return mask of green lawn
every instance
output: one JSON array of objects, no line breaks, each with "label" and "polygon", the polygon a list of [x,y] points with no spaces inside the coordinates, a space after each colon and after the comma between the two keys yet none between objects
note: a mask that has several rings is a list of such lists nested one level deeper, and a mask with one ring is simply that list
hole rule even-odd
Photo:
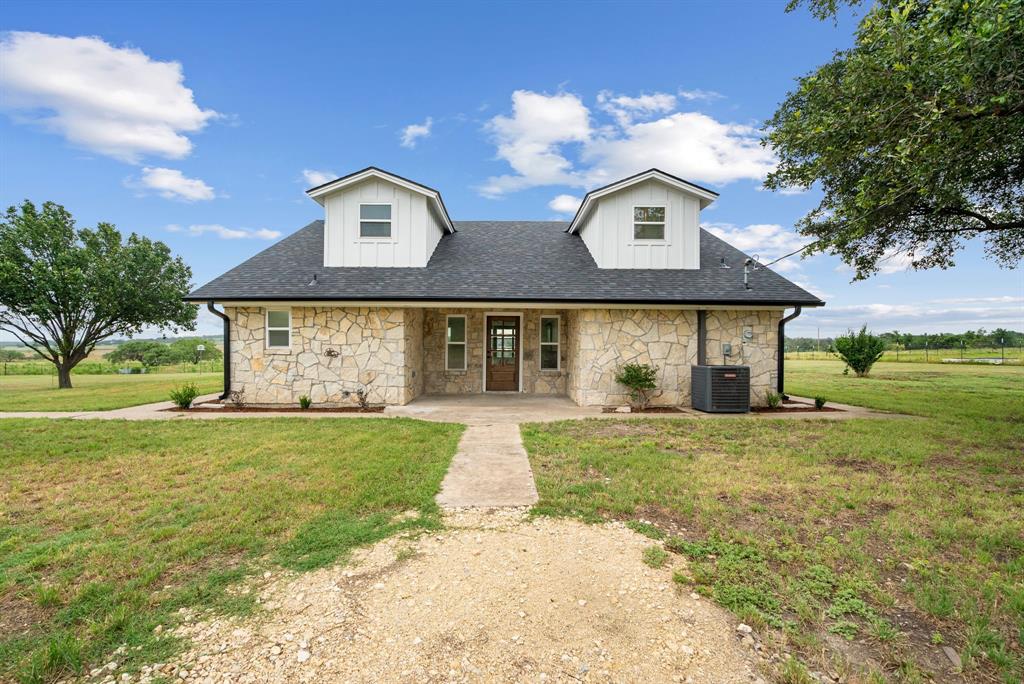
[{"label": "green lawn", "polygon": [[[525,425],[522,430],[541,496],[537,513],[578,516],[590,520],[621,518],[690,560],[689,571],[676,577],[684,586],[693,586],[765,631],[779,648],[797,654],[811,669],[847,672],[853,681],[927,681],[927,674],[949,667],[938,645],[952,645],[963,658],[966,680],[1021,682],[1024,666],[1024,368],[879,364],[870,378],[845,377],[838,362],[792,362],[787,365],[787,388],[791,393],[913,414],[917,419],[832,422],[752,419],[591,421]],[[780,681],[805,682],[802,665],[780,668]]]},{"label": "green lawn", "polygon": [[189,382],[195,382],[203,394],[222,391],[223,373],[162,373],[158,374],[120,375],[72,375],[72,389],[58,389],[55,377],[42,375],[0,376],[0,411],[66,411],[107,410],[167,400],[169,393],[174,387]]},{"label": "green lawn", "polygon": [[[462,426],[395,419],[314,420],[295,418],[203,421],[89,421],[13,419],[0,421],[0,654],[0,680],[51,681],[104,664],[118,646],[127,645],[127,654],[117,658],[128,666],[163,661],[182,645],[153,633],[156,626],[172,627],[181,606],[245,613],[254,595],[225,591],[240,580],[266,568],[311,569],[342,559],[351,548],[403,530],[434,529],[440,522],[433,499],[456,447]],[[419,517],[394,517],[407,510],[419,510]]]}]

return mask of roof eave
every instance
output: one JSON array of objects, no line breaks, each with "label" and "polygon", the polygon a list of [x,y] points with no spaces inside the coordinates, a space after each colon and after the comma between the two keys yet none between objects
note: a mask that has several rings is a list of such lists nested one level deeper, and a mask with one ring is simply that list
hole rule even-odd
[{"label": "roof eave", "polygon": [[596,201],[602,197],[609,195],[641,182],[652,179],[657,179],[679,189],[697,196],[701,203],[701,210],[707,206],[719,197],[719,193],[668,173],[656,168],[652,168],[588,192],[585,196],[577,212],[566,231],[571,234],[576,233],[591,211]]},{"label": "roof eave", "polygon": [[432,201],[447,233],[455,233],[456,231],[439,192],[433,188],[372,166],[306,190],[308,196],[323,207],[326,196],[372,177],[377,177],[423,195]]}]

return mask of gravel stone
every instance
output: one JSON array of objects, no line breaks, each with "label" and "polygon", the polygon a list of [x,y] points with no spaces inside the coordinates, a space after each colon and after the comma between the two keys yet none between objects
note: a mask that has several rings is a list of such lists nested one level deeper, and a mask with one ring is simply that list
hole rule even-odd
[{"label": "gravel stone", "polygon": [[[591,525],[569,520],[527,517],[522,509],[457,509],[446,513],[446,529],[439,534],[388,540],[355,552],[347,564],[301,574],[280,572],[252,589],[261,596],[261,611],[246,619],[218,617],[185,625],[174,632],[191,639],[194,649],[180,658],[182,668],[202,662],[196,681],[239,682],[410,681],[683,682],[750,683],[758,677],[756,655],[737,641],[729,614],[709,601],[688,601],[686,593],[674,589],[669,568],[653,569],[642,563],[642,553],[651,541],[618,523]],[[301,641],[294,658],[272,657],[293,641]],[[307,645],[312,643],[319,654],[314,668]]]}]

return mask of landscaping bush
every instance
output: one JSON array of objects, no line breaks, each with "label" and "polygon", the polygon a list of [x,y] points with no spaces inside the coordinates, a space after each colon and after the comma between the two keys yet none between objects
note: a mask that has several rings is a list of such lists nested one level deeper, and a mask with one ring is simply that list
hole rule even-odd
[{"label": "landscaping bush", "polygon": [[646,364],[629,363],[623,366],[618,370],[615,378],[616,382],[625,386],[630,390],[631,407],[638,410],[645,410],[656,394],[651,394],[657,387],[657,367]]},{"label": "landscaping bush", "polygon": [[189,409],[193,401],[199,396],[200,392],[196,384],[190,382],[177,387],[170,392],[170,397],[176,406],[182,409]]},{"label": "landscaping bush", "polygon": [[819,396],[814,397],[814,404],[816,409],[819,410],[823,409],[826,405],[826,401],[825,397]]},{"label": "landscaping bush", "polygon": [[311,398],[307,395],[301,395],[298,400],[301,409],[308,409],[311,405]]},{"label": "landscaping bush", "polygon": [[772,391],[768,391],[766,394],[766,405],[770,408],[774,409],[779,407],[782,402],[782,395],[776,392]]},{"label": "landscaping bush", "polygon": [[850,369],[854,371],[857,377],[863,377],[867,376],[871,368],[883,355],[885,348],[885,342],[880,338],[869,333],[865,324],[857,334],[851,330],[845,335],[836,338],[833,344],[834,349]]}]

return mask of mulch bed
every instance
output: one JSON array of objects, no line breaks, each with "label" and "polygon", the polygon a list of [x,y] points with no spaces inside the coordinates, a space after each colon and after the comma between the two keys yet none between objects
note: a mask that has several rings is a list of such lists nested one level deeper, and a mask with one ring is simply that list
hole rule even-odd
[{"label": "mulch bed", "polygon": [[200,405],[187,409],[182,409],[175,407],[164,409],[166,411],[195,413],[199,412],[210,413],[264,413],[268,412],[279,413],[383,413],[385,406],[372,406],[365,409],[357,406],[335,407],[312,407],[305,409],[298,407],[282,407],[248,406],[241,407],[229,406],[216,407],[205,405]]},{"label": "mulch bed", "polygon": [[843,409],[828,406],[818,409],[813,405],[800,402],[789,402],[775,408],[765,407],[752,407],[751,411],[757,413],[786,413],[809,412],[843,412]]},{"label": "mulch bed", "polygon": [[[684,413],[681,409],[671,406],[656,406],[654,407],[649,407],[643,410],[633,410],[628,413],[624,413],[621,415],[642,414],[653,414],[676,413]],[[617,407],[603,407],[602,412],[605,413],[617,413]]]}]

